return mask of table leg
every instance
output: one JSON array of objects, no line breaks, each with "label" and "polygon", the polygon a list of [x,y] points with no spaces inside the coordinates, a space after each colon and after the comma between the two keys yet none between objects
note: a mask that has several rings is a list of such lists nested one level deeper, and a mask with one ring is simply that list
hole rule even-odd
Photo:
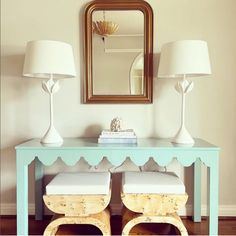
[{"label": "table leg", "polygon": [[200,159],[198,158],[197,158],[194,164],[194,200],[194,214],[193,218],[194,222],[201,222],[201,164],[202,164]]},{"label": "table leg", "polygon": [[218,193],[219,175],[218,168],[219,170],[218,158],[215,158],[215,159],[211,161],[211,164],[208,168],[208,205],[209,225],[209,235],[217,235],[218,233],[218,197],[219,191]]},{"label": "table leg", "polygon": [[43,165],[36,157],[35,162],[35,220],[42,220],[43,218],[43,173]]},{"label": "table leg", "polygon": [[22,161],[22,157],[21,159],[18,155],[16,162],[17,167],[16,168],[17,174],[16,172],[17,178],[17,235],[28,235],[28,165],[25,165]]}]

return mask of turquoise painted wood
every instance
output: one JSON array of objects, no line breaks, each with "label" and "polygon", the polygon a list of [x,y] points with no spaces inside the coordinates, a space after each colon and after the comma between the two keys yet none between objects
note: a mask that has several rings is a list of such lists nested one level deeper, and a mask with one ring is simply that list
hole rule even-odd
[{"label": "turquoise painted wood", "polygon": [[[218,216],[218,202],[219,182],[219,166],[218,157],[217,155],[215,159],[218,161],[213,161],[208,169],[208,214],[210,216]],[[209,217],[209,232],[212,232],[211,236],[212,235],[216,233],[214,232],[218,232],[218,218],[216,217]]]},{"label": "turquoise painted wood", "polygon": [[193,218],[194,222],[201,222],[201,160],[198,158],[197,158],[194,164],[194,216]]},{"label": "turquoise painted wood", "polygon": [[43,197],[42,199],[43,193],[43,187],[42,189],[43,183],[43,177],[44,173],[43,171],[43,167],[42,163],[37,159],[39,158],[35,158],[35,219],[38,220],[42,220],[43,218],[43,208],[44,210],[43,203]]},{"label": "turquoise painted wood", "polygon": [[28,167],[29,166],[24,163],[24,158],[22,158],[19,151],[17,151],[16,154],[17,158],[16,160],[16,164],[17,190],[17,226],[18,234],[21,235],[28,235],[28,170],[27,166]]},{"label": "turquoise painted wood", "polygon": [[40,139],[33,139],[16,146],[17,172],[17,235],[28,235],[28,166],[31,162],[36,160],[35,165],[36,191],[36,219],[41,219],[43,214],[42,209],[42,187],[43,165],[51,165],[59,158],[67,165],[72,166],[76,164],[82,156],[90,165],[97,165],[105,156],[115,166],[121,165],[128,156],[137,165],[144,165],[151,156],[160,166],[167,166],[174,158],[184,166],[191,166],[194,162],[194,221],[201,221],[201,164],[204,163],[208,168],[209,212],[209,234],[214,235],[218,234],[218,166],[219,148],[201,139],[195,139],[195,144],[192,146],[186,146],[176,145],[172,143],[167,139],[138,139],[138,144],[98,144],[96,138],[69,138],[64,140],[64,143],[60,146],[46,146],[40,143]]}]

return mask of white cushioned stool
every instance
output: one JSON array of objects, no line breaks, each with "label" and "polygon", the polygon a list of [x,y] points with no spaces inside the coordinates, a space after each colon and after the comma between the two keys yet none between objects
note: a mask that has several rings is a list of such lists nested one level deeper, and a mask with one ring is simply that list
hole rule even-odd
[{"label": "white cushioned stool", "polygon": [[124,172],[122,175],[122,185],[121,198],[126,208],[122,218],[123,226],[122,235],[128,235],[134,226],[141,223],[168,223],[174,225],[180,231],[181,235],[188,235],[187,231],[180,218],[177,213],[178,209],[186,204],[188,196],[185,192],[185,187],[181,180],[173,173],[169,172]]},{"label": "white cushioned stool", "polygon": [[54,177],[50,183],[46,187],[46,193],[43,197],[45,203],[48,208],[55,213],[63,215],[55,215],[50,223],[46,228],[43,235],[55,235],[60,225],[65,224],[91,224],[98,227],[104,235],[111,235],[110,222],[110,213],[106,208],[110,202],[111,194],[111,178],[109,172],[83,172],[81,173],[60,173]]}]

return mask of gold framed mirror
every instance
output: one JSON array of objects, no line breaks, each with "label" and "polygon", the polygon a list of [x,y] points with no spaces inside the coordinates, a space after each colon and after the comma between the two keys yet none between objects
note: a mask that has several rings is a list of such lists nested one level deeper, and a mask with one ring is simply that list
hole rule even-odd
[{"label": "gold framed mirror", "polygon": [[96,0],[89,3],[85,9],[84,41],[85,51],[85,66],[84,99],[84,103],[152,103],[153,91],[153,12],[151,7],[147,2],[140,0]]}]

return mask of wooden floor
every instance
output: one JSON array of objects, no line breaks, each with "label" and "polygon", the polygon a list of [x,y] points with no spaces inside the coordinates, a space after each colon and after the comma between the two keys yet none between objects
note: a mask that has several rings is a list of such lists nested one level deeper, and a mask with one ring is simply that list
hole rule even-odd
[{"label": "wooden floor", "polygon": [[[96,227],[88,225],[64,225],[59,228],[57,235],[101,235],[100,231]],[[184,218],[183,222],[186,227],[188,231],[189,235],[201,235],[208,234],[207,221],[205,218],[201,223],[193,223],[190,218]],[[16,216],[2,216],[0,222],[0,235],[16,235]],[[174,229],[168,225],[164,224],[146,224],[141,226],[147,234],[157,235],[170,234],[176,234]],[[229,218],[223,217],[225,218],[220,218],[219,223],[219,235],[236,235],[236,217],[227,217]],[[50,217],[45,217],[44,221],[35,221],[32,215],[29,219],[29,229],[30,235],[42,235],[45,228],[50,221]],[[121,235],[121,216],[112,216],[111,220],[112,230],[112,235]]]}]

